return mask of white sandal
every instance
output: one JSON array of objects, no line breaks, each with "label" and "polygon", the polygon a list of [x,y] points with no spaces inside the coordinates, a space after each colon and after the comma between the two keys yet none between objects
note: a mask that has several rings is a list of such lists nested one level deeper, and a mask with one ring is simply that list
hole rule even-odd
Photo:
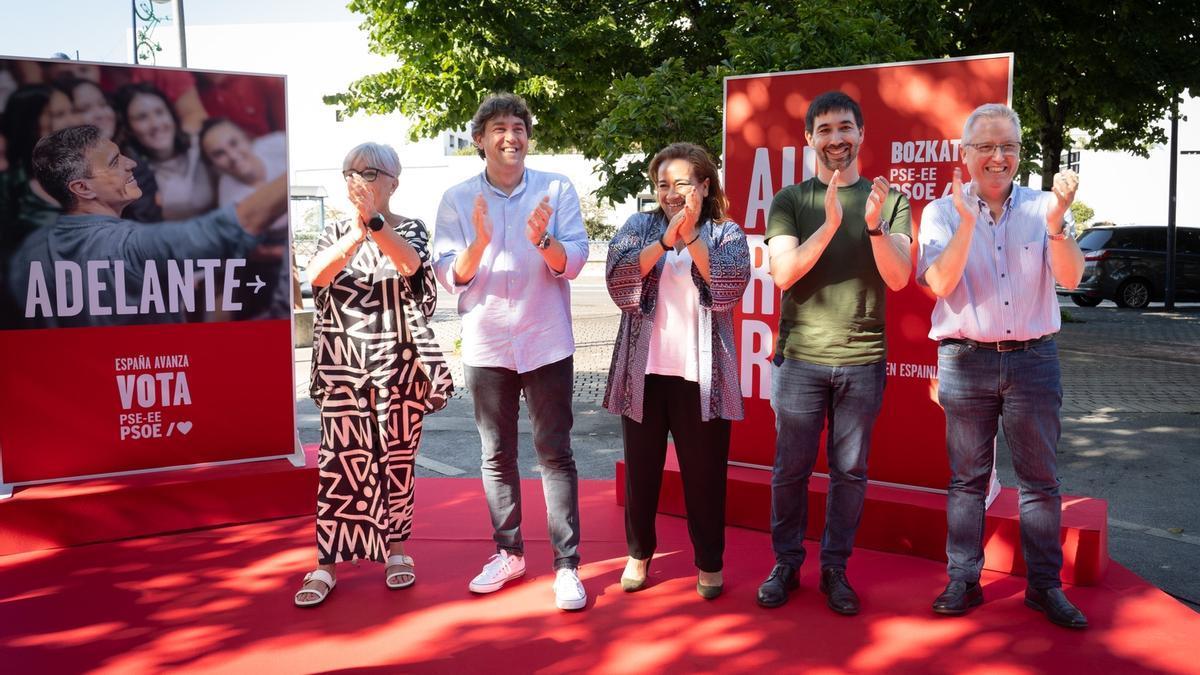
[{"label": "white sandal", "polygon": [[406,588],[414,584],[416,579],[414,561],[412,557],[404,554],[392,554],[387,559],[387,567],[407,567],[407,569],[401,569],[388,573],[385,578],[385,584],[392,590]]},{"label": "white sandal", "polygon": [[[322,603],[333,589],[336,583],[334,577],[326,571],[321,569],[316,569],[306,574],[302,583],[302,587],[296,594],[294,598],[294,602],[297,607],[310,607],[318,605]],[[312,588],[304,587],[311,581],[317,581],[325,584],[326,588],[322,590],[318,588]],[[314,599],[302,599],[301,594],[314,594],[318,596]]]}]

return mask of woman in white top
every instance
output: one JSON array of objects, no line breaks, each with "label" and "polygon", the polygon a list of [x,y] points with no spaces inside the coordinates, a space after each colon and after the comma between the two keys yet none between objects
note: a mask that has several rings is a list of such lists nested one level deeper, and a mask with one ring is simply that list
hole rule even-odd
[{"label": "woman in white top", "polygon": [[667,433],[671,434],[681,471],[690,533],[698,572],[697,592],[707,600],[718,596],[723,588],[724,512],[730,421],[743,418],[731,315],[750,278],[749,249],[742,228],[724,216],[728,206],[715,164],[704,148],[688,143],[675,143],[658,152],[649,164],[649,177],[655,186],[658,209],[633,215],[615,236],[609,248],[605,279],[611,296],[623,312],[605,397],[605,409],[621,415],[626,467],[626,533],[630,557],[621,581],[624,591],[643,589],[656,543],[654,524],[667,447]]},{"label": "woman in white top", "polygon": [[153,170],[157,185],[157,201],[161,206],[163,219],[170,221],[187,219],[210,211],[216,207],[216,195],[213,176],[202,159],[200,146],[195,137],[183,131],[176,111],[162,92],[150,83],[133,83],[118,90],[115,99],[123,143],[137,162],[146,161]]}]

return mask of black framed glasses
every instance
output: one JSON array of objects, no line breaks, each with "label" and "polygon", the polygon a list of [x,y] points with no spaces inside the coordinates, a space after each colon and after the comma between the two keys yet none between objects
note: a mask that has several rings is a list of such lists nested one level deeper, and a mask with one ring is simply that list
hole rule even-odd
[{"label": "black framed glasses", "polygon": [[967,146],[973,148],[977,151],[986,156],[992,156],[998,148],[1003,155],[1008,156],[1014,156],[1018,154],[1021,147],[1021,143],[1005,143],[1001,144],[985,143],[968,143]]},{"label": "black framed glasses", "polygon": [[349,169],[343,171],[343,176],[346,180],[350,180],[353,176],[357,175],[367,182],[374,182],[380,174],[395,178],[396,176],[387,171],[372,167],[367,167],[360,171]]}]

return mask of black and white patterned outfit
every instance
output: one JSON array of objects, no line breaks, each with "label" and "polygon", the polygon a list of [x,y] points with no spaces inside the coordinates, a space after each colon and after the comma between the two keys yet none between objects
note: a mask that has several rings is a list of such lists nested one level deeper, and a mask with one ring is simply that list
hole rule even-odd
[{"label": "black and white patterned outfit", "polygon": [[[363,558],[385,562],[390,543],[409,538],[413,509],[414,462],[425,414],[444,408],[453,388],[448,366],[427,322],[436,307],[436,287],[428,252],[428,232],[420,220],[405,220],[394,227],[420,255],[421,267],[413,276],[404,278],[369,236],[328,286],[314,288],[315,313],[313,343],[311,394],[320,409],[322,437],[318,460],[319,482],[316,528],[319,565]],[[319,240],[318,251],[326,249],[349,231],[351,221],[328,223]]]}]

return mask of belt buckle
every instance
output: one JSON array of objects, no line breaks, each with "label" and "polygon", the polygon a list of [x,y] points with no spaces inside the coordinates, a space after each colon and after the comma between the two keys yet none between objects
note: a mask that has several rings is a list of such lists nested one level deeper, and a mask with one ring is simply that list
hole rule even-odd
[{"label": "belt buckle", "polygon": [[[1002,353],[1023,350],[1025,347],[1025,343],[1018,341],[996,341],[996,351]],[[1013,346],[1006,347],[1006,343]]]}]

